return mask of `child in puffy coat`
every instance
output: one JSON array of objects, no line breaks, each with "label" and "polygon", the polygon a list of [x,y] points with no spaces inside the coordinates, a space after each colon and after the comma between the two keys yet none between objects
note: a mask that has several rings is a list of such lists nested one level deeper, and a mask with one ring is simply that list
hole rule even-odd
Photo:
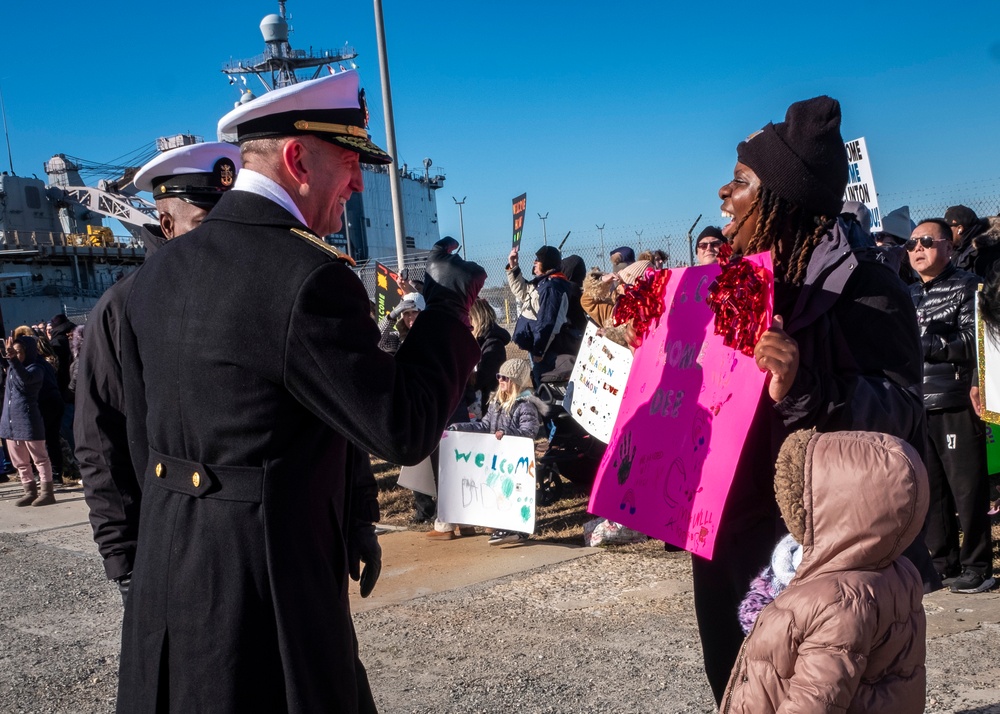
[{"label": "child in puffy coat", "polygon": [[[541,415],[545,408],[542,402],[533,394],[531,368],[526,359],[510,359],[502,364],[497,375],[498,387],[488,404],[486,413],[481,421],[452,424],[449,430],[485,433],[494,433],[498,440],[507,435],[535,438],[539,430]],[[494,531],[489,541],[490,545],[521,542],[527,539],[528,534],[502,531]]]},{"label": "child in puffy coat", "polygon": [[779,453],[774,486],[780,511],[792,537],[802,546],[801,560],[788,586],[760,611],[734,666],[720,710],[727,712],[823,711],[916,713],[925,710],[926,619],[922,603],[923,587],[919,572],[901,553],[921,529],[929,501],[929,486],[924,466],[913,447],[897,437],[871,432],[835,432],[819,434],[801,430],[789,436]]}]

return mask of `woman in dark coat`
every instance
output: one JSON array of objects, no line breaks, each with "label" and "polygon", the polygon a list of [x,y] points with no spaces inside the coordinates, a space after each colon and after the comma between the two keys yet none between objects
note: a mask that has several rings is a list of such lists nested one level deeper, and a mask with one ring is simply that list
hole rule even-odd
[{"label": "woman in dark coat", "polygon": [[[923,453],[925,427],[920,387],[922,360],[915,314],[904,285],[895,273],[878,260],[874,244],[851,217],[839,215],[848,176],[847,155],[840,132],[840,105],[827,96],[792,104],[783,123],[769,124],[740,145],[733,179],[719,190],[723,212],[733,218],[723,231],[737,255],[771,251],[774,267],[774,321],[753,350],[758,367],[769,373],[767,386],[753,418],[721,519],[712,561],[693,555],[695,603],[707,675],[717,701],[721,698],[744,637],[738,621],[738,606],[752,578],[762,569],[783,532],[773,492],[773,470],[778,447],[792,430],[814,427],[821,432],[848,430],[885,432],[903,438]],[[929,580],[935,577],[921,538],[906,552]]]},{"label": "woman in dark coat", "polygon": [[[7,365],[7,376],[3,409],[0,419],[0,437],[6,440],[6,445],[12,461],[19,473],[25,496],[15,502],[16,506],[40,506],[54,503],[51,463],[46,452],[44,437],[44,427],[38,400],[43,380],[42,366],[38,363],[37,343],[33,337],[21,336],[6,340],[3,358]],[[33,461],[38,471],[40,482],[40,492],[35,483],[31,467]]]}]

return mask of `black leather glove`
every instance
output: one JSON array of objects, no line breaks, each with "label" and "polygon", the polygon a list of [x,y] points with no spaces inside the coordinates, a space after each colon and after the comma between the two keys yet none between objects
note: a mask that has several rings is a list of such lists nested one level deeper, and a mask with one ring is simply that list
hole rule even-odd
[{"label": "black leather glove", "polygon": [[131,578],[131,572],[129,574],[116,579],[115,582],[118,588],[122,598],[123,606],[126,604]]},{"label": "black leather glove", "polygon": [[428,257],[426,278],[423,294],[425,298],[428,310],[435,309],[445,310],[456,316],[471,329],[469,318],[469,311],[485,282],[486,272],[481,266],[473,262],[468,262],[453,253],[459,246],[458,241],[446,238],[435,243]]},{"label": "black leather glove", "polygon": [[[374,524],[360,522],[356,522],[348,538],[348,560],[350,576],[353,580],[360,581],[360,593],[363,598],[368,597],[373,590],[381,572],[382,562],[381,556],[382,552],[377,537]],[[362,573],[361,566],[362,562],[366,565]]]}]

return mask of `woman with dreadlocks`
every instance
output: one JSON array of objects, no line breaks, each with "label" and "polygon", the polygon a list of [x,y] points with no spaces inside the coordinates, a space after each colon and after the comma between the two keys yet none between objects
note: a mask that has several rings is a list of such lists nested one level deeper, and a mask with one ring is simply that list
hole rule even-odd
[{"label": "woman with dreadlocks", "polygon": [[[769,124],[739,145],[733,179],[721,188],[722,209],[733,221],[722,230],[738,256],[770,251],[774,267],[774,322],[754,347],[755,362],[770,375],[744,446],[720,523],[712,561],[693,555],[695,604],[708,679],[719,702],[743,640],[737,609],[750,581],[765,566],[783,531],[773,492],[774,465],[778,447],[792,430],[814,428],[821,432],[849,430],[885,432],[906,440],[923,454],[925,425],[921,391],[922,352],[913,305],[899,276],[878,260],[875,245],[850,215],[840,215],[848,174],[847,154],[840,132],[840,103],[826,96],[792,104],[783,123]],[[912,548],[918,569],[936,577],[921,539]]]}]

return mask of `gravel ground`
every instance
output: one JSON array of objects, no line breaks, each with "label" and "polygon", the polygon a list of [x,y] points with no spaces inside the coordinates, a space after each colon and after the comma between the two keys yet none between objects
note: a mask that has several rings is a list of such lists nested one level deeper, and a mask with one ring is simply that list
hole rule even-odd
[{"label": "gravel ground", "polygon": [[[645,551],[607,552],[356,615],[362,651],[382,714],[429,712],[713,712],[703,673],[692,611],[688,557],[684,555]],[[105,579],[85,525],[25,535],[0,534],[0,713],[101,713],[113,711],[121,606],[117,592]],[[928,712],[1000,713],[1000,626],[991,624],[928,641]],[[934,603],[928,604],[929,620],[950,608]]]}]

